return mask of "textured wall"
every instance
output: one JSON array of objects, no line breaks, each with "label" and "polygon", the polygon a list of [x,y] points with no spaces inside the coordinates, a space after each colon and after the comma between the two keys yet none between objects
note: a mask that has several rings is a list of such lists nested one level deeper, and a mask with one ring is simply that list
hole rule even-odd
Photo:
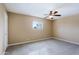
[{"label": "textured wall", "polygon": [[65,17],[61,19],[53,21],[52,26],[52,32],[53,30],[52,35],[53,36],[59,38],[65,38],[61,40],[63,40],[72,42],[79,43],[79,14],[76,15],[72,15],[72,16]]},{"label": "textured wall", "polygon": [[7,18],[7,14],[6,10],[2,4],[0,4],[0,54],[2,54],[5,50],[8,45],[8,41],[7,43],[8,39],[8,32],[7,29],[8,31],[7,27],[8,29],[7,25],[8,19]]},{"label": "textured wall", "polygon": [[[52,27],[52,22],[49,20],[41,19],[36,17],[23,15],[19,14],[12,13],[8,13],[9,17],[8,16],[9,20],[9,44],[17,43],[22,42],[24,42],[36,40],[43,38],[51,37],[51,32],[52,34],[51,30],[52,32],[51,25]],[[43,30],[34,30],[32,27],[32,22],[35,21],[43,23]]]},{"label": "textured wall", "polygon": [[[62,40],[68,41],[72,42],[79,43],[79,14],[65,17],[64,18],[52,21],[38,18],[36,17],[23,15],[12,13],[8,13],[9,17],[9,43],[12,44],[12,43],[25,42],[39,39],[49,37],[51,37],[52,34],[53,37],[62,38],[64,38]],[[37,21],[43,23],[43,30],[34,30],[32,27],[32,23],[33,21]]]}]

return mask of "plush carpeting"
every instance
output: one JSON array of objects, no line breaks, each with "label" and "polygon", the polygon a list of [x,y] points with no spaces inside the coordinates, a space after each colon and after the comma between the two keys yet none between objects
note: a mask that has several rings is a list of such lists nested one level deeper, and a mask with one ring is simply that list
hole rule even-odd
[{"label": "plush carpeting", "polygon": [[76,55],[77,54],[78,56],[79,52],[79,45],[77,45],[66,42],[54,39],[47,39],[49,40],[45,40],[31,43],[24,44],[15,46],[8,47],[8,49],[7,49],[5,54],[8,55]]}]

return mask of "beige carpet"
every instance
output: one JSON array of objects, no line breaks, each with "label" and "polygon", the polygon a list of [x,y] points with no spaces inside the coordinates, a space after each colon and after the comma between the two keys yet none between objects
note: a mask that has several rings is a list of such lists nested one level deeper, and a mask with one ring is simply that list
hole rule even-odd
[{"label": "beige carpet", "polygon": [[47,39],[49,40],[45,40],[37,42],[29,43],[21,45],[14,46],[8,47],[8,48],[5,54],[8,55],[74,55],[79,54],[79,45],[77,45],[69,43],[62,41],[54,39]]}]

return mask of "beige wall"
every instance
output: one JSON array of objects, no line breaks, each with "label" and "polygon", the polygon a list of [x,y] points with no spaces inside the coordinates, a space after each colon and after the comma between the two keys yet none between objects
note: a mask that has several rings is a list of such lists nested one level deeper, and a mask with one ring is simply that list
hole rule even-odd
[{"label": "beige wall", "polygon": [[[13,13],[8,13],[9,17],[9,44],[17,43],[22,42],[26,42],[36,40],[43,38],[49,37],[53,36],[51,37],[64,38],[60,40],[62,40],[69,41],[74,43],[78,43],[79,45],[79,14],[65,17],[64,18],[52,21],[48,20],[42,19],[35,17],[22,15]],[[34,30],[32,27],[32,22],[35,21],[42,22],[43,24],[43,30]]]},{"label": "beige wall", "polygon": [[[26,42],[40,39],[44,38],[51,37],[51,35],[52,31],[51,33],[52,29],[51,28],[52,24],[50,20],[41,19],[36,17],[23,15],[19,14],[12,13],[8,13],[9,17],[8,16],[9,20],[9,44],[17,43],[22,42]],[[37,21],[43,23],[43,30],[34,30],[32,27],[32,23],[33,21]]]},{"label": "beige wall", "polygon": [[52,27],[53,33],[52,31],[52,36],[59,38],[64,38],[60,40],[62,40],[69,41],[74,43],[78,43],[79,45],[79,14],[78,14],[76,15],[65,17],[61,19],[53,21]]},{"label": "beige wall", "polygon": [[8,42],[8,32],[7,29],[8,31],[7,26],[7,19],[8,21],[7,17],[7,13],[5,8],[1,3],[0,6],[0,54],[2,54],[5,50],[8,45],[7,40]]}]

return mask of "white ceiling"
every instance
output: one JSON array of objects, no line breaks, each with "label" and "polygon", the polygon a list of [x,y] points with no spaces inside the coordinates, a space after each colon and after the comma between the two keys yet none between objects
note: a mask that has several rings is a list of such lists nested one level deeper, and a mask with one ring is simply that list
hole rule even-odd
[{"label": "white ceiling", "polygon": [[58,18],[56,19],[63,17],[72,15],[77,14],[79,14],[79,4],[77,3],[69,3],[71,4],[67,3],[5,3],[5,5],[8,11],[11,12],[22,14],[27,15],[35,16],[43,18],[47,15],[44,14],[48,14],[50,10],[58,10],[59,12],[59,14],[63,15],[60,17],[55,17],[53,18]]}]

